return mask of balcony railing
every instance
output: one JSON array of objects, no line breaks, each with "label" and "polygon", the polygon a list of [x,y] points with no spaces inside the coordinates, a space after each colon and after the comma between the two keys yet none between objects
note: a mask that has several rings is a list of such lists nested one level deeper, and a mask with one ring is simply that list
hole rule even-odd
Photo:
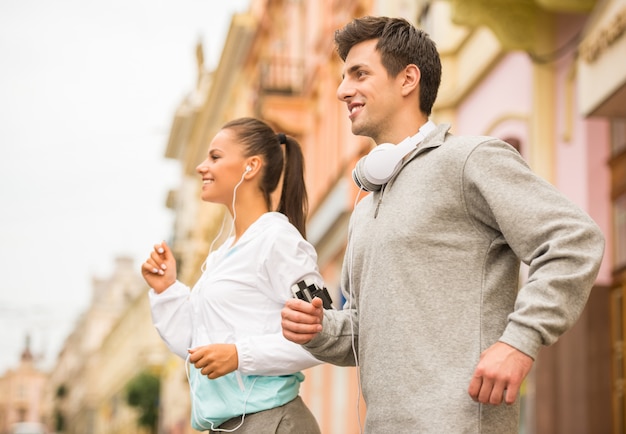
[{"label": "balcony railing", "polygon": [[301,95],[304,85],[304,68],[302,60],[281,56],[274,56],[261,62],[260,68],[259,85],[259,93],[263,95],[274,94],[292,96]]}]

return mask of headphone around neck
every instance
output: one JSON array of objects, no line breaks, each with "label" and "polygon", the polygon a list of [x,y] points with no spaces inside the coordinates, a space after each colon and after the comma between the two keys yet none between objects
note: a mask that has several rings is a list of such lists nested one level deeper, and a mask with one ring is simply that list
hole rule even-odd
[{"label": "headphone around neck", "polygon": [[384,143],[377,146],[358,161],[356,167],[353,169],[352,176],[355,183],[359,188],[369,192],[378,191],[397,173],[402,166],[402,160],[408,154],[431,132],[437,127],[432,121],[428,121],[419,130],[417,134],[408,137],[398,144]]}]

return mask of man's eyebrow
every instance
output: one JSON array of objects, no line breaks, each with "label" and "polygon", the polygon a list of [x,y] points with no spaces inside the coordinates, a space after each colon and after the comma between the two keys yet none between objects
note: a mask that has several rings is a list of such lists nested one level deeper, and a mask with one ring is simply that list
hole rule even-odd
[{"label": "man's eyebrow", "polygon": [[342,75],[344,78],[347,73],[349,75],[354,73],[366,65],[363,64],[361,63],[350,66]]}]

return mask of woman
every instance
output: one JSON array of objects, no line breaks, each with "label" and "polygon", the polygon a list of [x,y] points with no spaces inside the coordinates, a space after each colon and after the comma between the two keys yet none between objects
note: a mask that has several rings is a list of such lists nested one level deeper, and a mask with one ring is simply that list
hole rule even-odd
[{"label": "woman", "polygon": [[[303,157],[299,144],[293,138],[274,132],[265,122],[250,118],[241,118],[225,124],[210,143],[207,159],[196,168],[202,179],[201,200],[225,205],[232,217],[231,233],[222,246],[207,256],[201,277],[191,290],[176,279],[176,262],[166,242],[154,246],[154,250],[142,266],[142,274],[151,288],[149,294],[154,325],[170,350],[186,359],[192,399],[192,425],[195,429],[244,433],[320,433],[318,423],[297,394],[304,377],[300,371],[321,363],[300,347],[282,336],[280,312],[286,300],[292,297],[291,286],[304,279],[323,287],[323,281],[318,271],[316,251],[305,239],[307,197],[303,174]],[[273,211],[272,195],[282,179],[282,189],[277,211]]]}]

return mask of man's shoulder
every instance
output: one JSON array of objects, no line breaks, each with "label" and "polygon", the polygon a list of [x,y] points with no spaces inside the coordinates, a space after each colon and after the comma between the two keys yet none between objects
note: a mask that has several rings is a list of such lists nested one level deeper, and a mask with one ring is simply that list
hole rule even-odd
[{"label": "man's shoulder", "polygon": [[456,134],[451,131],[452,129],[450,124],[446,123],[442,123],[437,125],[436,129],[427,136],[424,144],[428,147],[439,147],[445,144],[444,148],[447,148],[451,150],[461,148],[472,148],[480,145],[484,143],[505,143],[495,137],[484,135],[476,135]]},{"label": "man's shoulder", "polygon": [[449,132],[445,134],[444,143],[459,146],[468,146],[473,147],[478,146],[482,144],[493,143],[505,143],[497,138],[492,136],[484,135],[457,135]]},{"label": "man's shoulder", "polygon": [[[468,158],[476,153],[478,149],[488,152],[496,152],[503,155],[510,155],[509,151],[516,150],[510,144],[496,137],[485,135],[457,135],[450,133],[446,133],[439,147],[449,155],[454,155],[458,157]],[[517,156],[517,151],[514,152]]]}]

